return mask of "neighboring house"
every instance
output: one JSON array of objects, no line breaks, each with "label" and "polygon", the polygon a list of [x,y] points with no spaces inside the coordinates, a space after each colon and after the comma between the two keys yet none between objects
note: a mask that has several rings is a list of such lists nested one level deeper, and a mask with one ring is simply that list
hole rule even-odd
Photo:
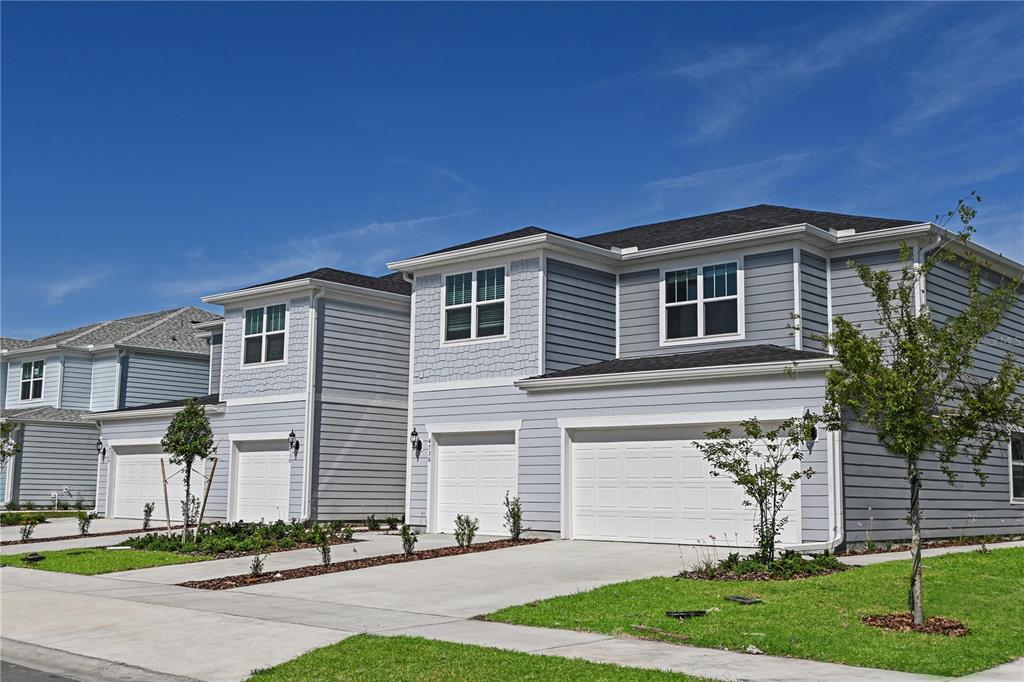
[{"label": "neighboring house", "polygon": [[88,417],[91,412],[204,394],[208,390],[209,354],[207,343],[194,335],[191,323],[216,318],[214,314],[189,306],[87,325],[33,340],[2,339],[2,392],[4,403],[0,419],[17,424],[15,435],[22,450],[1,474],[4,503],[53,505],[55,491],[65,503],[80,500],[92,509],[96,490],[98,428]]},{"label": "neighboring house", "polygon": [[[695,444],[709,430],[754,416],[770,422],[821,410],[825,400],[825,374],[832,361],[817,335],[828,333],[835,315],[871,327],[876,319],[873,302],[848,261],[899,269],[899,243],[908,242],[918,262],[944,232],[932,224],[762,205],[575,238],[531,227],[388,264],[413,279],[410,420],[424,446],[409,452],[405,512],[411,523],[431,531],[452,532],[456,513],[479,517],[481,534],[500,533],[505,493],[521,498],[527,528],[579,539],[680,543],[752,544],[752,513],[735,484],[712,475]],[[820,549],[855,541],[906,537],[907,486],[900,460],[883,452],[872,433],[854,425],[839,434],[820,429],[804,461],[816,472],[791,494],[783,540],[787,546]],[[925,534],[933,536],[1024,531],[1024,448],[1016,435],[1011,462],[1009,434],[984,467],[989,479],[984,487],[963,465],[956,488],[949,487],[934,462],[928,464],[923,501]],[[950,263],[931,273],[917,297],[941,318],[965,304],[965,272]],[[1021,354],[1024,307],[1019,301],[998,332],[979,349],[977,371],[989,373],[1008,350]],[[1023,266],[974,246],[1002,274],[1019,275]]]},{"label": "neighboring house", "polygon": [[[326,268],[202,299],[206,303],[224,306],[224,319],[196,325],[194,332],[210,341],[211,362],[202,397],[216,440],[216,470],[210,461],[197,466],[194,494],[201,496],[206,476],[213,475],[205,518],[215,520],[361,519],[368,514],[401,516],[404,504],[409,358],[409,284],[399,275],[374,277]],[[156,519],[165,516],[160,460],[165,460],[172,519],[181,519],[182,482],[159,445],[172,415],[181,408],[185,400],[129,407],[96,415],[107,455],[99,470],[97,508],[108,517],[139,518],[147,501],[156,503]]]}]

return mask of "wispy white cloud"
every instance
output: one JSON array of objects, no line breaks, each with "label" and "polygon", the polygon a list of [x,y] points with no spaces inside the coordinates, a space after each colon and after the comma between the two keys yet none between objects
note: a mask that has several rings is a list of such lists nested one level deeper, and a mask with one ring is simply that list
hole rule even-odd
[{"label": "wispy white cloud", "polygon": [[46,300],[49,305],[56,305],[61,303],[69,296],[96,286],[108,276],[108,272],[98,271],[69,277],[61,280],[50,282],[43,287]]},{"label": "wispy white cloud", "polygon": [[760,190],[772,186],[783,179],[800,173],[820,155],[809,153],[793,153],[753,162],[697,171],[679,176],[662,179],[646,183],[645,188],[652,190],[664,191],[727,186],[740,182],[749,190],[753,181]]},{"label": "wispy white cloud", "polygon": [[990,249],[1016,261],[1024,263],[1024,210],[997,206],[987,206],[984,201],[980,204],[978,216],[974,223],[976,230],[975,240],[980,244]]},{"label": "wispy white cloud", "polygon": [[793,87],[858,60],[868,58],[882,46],[903,36],[918,26],[921,15],[930,9],[924,3],[898,9],[878,12],[869,19],[825,33],[810,43],[775,39],[772,43],[728,47],[716,50],[704,58],[683,64],[669,71],[667,75],[684,78],[710,91],[693,120],[694,131],[687,141],[697,143],[717,139],[733,128],[768,99],[782,97]]}]

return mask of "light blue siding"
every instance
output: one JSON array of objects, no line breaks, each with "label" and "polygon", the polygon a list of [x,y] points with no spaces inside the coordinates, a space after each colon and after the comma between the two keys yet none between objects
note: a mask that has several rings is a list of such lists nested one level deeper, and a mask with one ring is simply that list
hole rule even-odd
[{"label": "light blue siding", "polygon": [[63,358],[63,383],[60,407],[68,409],[79,409],[88,410],[90,406],[92,367],[92,358],[88,356],[83,356],[72,354],[65,354]]},{"label": "light blue siding", "polygon": [[[621,274],[619,278],[620,340],[620,356],[626,357],[687,352],[705,349],[755,344],[774,344],[789,347],[794,347],[791,315],[794,311],[794,285],[792,248],[771,252],[753,254],[744,256],[745,338],[740,340],[707,342],[688,345],[660,345],[660,269],[655,269]],[[714,262],[715,258],[709,258],[708,263]]]},{"label": "light blue siding", "polygon": [[[48,405],[58,407],[61,379],[61,359],[59,354],[46,356],[33,356],[12,361],[8,365],[8,380],[6,407],[10,409],[18,409],[28,407]],[[23,362],[30,362],[37,360],[45,360],[43,392],[41,399],[23,401],[20,398],[22,369]]]},{"label": "light blue siding", "polygon": [[117,387],[118,357],[116,352],[94,355],[92,367],[90,406],[91,411],[102,411],[115,409],[117,405]]},{"label": "light blue siding", "polygon": [[134,407],[164,401],[207,395],[209,376],[208,358],[197,356],[180,356],[132,352],[127,355],[124,367],[122,407]]},{"label": "light blue siding", "polygon": [[545,283],[545,372],[557,371],[615,358],[615,295],[616,279],[614,274],[559,261],[548,258],[546,262]]},{"label": "light blue siding", "polygon": [[306,392],[308,356],[309,352],[309,326],[310,298],[306,296],[285,300],[266,301],[268,305],[287,303],[287,331],[284,363],[241,365],[244,324],[244,307],[234,307],[225,309],[223,339],[223,374],[220,378],[220,394],[223,399],[292,395]]},{"label": "light blue siding", "polygon": [[827,268],[825,259],[813,253],[801,251],[801,311],[800,325],[804,350],[825,351],[825,344],[814,338],[828,334]]},{"label": "light blue siding", "polygon": [[61,491],[66,485],[71,491],[71,497],[61,495],[61,499],[72,503],[80,497],[88,508],[92,508],[95,497],[97,462],[95,444],[99,431],[93,424],[31,423],[23,424],[22,451],[15,459],[14,476],[14,497],[18,503],[33,502],[40,506],[53,503],[52,492]]}]

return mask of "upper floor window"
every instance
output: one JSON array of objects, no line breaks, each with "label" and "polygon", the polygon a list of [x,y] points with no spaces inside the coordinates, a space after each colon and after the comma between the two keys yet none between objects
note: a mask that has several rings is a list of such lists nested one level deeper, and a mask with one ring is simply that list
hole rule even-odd
[{"label": "upper floor window", "polygon": [[453,341],[500,336],[505,334],[505,267],[498,267],[445,276],[444,341]]},{"label": "upper floor window", "polygon": [[1011,455],[1010,459],[1011,473],[1011,498],[1016,501],[1020,501],[1024,502],[1024,433],[1016,433],[1011,435]]},{"label": "upper floor window", "polygon": [[262,307],[245,310],[245,323],[243,345],[243,364],[250,364],[283,361],[285,352],[285,328],[286,308],[285,304]]},{"label": "upper floor window", "polygon": [[27,362],[22,363],[22,371],[21,390],[20,394],[21,400],[29,400],[42,398],[43,391],[44,371],[45,364],[43,360]]},{"label": "upper floor window", "polygon": [[683,340],[739,333],[739,303],[738,262],[721,263],[664,272],[664,337],[666,341]]}]

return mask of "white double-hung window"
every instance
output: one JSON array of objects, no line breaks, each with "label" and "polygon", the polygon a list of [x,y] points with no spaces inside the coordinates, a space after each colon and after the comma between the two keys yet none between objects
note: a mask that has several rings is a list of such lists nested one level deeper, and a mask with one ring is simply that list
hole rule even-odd
[{"label": "white double-hung window", "polygon": [[505,332],[506,295],[505,268],[504,266],[445,276],[444,323],[444,341],[456,341],[503,336]]},{"label": "white double-hung window", "polygon": [[286,318],[286,304],[279,304],[245,310],[243,346],[243,364],[247,365],[283,361],[285,356]]},{"label": "white double-hung window", "polygon": [[708,337],[736,335],[740,333],[740,275],[737,261],[668,271],[664,272],[663,329],[663,340],[669,342]]},{"label": "white double-hung window", "polygon": [[22,373],[20,395],[20,400],[33,400],[42,398],[43,392],[44,374],[45,362],[41,360],[22,363]]}]

